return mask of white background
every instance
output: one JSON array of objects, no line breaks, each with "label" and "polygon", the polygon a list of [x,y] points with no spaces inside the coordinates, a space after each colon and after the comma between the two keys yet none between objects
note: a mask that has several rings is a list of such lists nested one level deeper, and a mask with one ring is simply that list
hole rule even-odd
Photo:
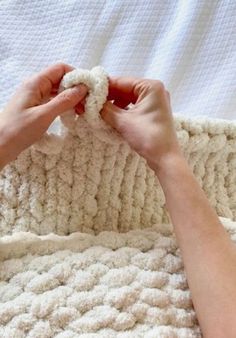
[{"label": "white background", "polygon": [[104,66],[111,75],[132,75],[159,79],[163,81],[170,92],[172,100],[173,112],[191,117],[198,115],[228,119],[236,119],[236,0],[212,1],[174,0],[164,1],[140,1],[112,0],[108,1],[50,0],[0,0],[0,107],[3,107],[20,82],[32,73],[36,72],[57,61],[63,61],[76,67],[89,68],[99,64]]}]

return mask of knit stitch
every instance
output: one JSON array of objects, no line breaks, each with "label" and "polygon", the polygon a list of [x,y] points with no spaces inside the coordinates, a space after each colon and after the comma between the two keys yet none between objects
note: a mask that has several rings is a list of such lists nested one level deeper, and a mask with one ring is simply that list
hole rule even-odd
[{"label": "knit stitch", "polygon": [[[87,234],[75,233],[65,237],[54,235],[39,236],[28,233],[16,233],[11,236],[6,236],[0,240],[0,333],[1,338],[36,338],[45,337],[70,338],[85,337],[97,338],[201,338],[201,333],[193,306],[190,293],[183,268],[183,261],[174,235],[172,226],[167,224],[160,224],[148,229],[131,231],[127,233],[102,232],[97,236]],[[226,219],[222,219],[223,224],[236,244],[236,224]]]},{"label": "knit stitch", "polygon": [[[75,70],[65,75],[61,83],[60,91],[81,82],[89,86],[89,94],[85,106],[85,114],[78,116],[72,111],[67,112],[61,116],[61,135],[45,135],[39,143],[22,152],[14,162],[6,166],[0,174],[0,235],[9,234],[16,231],[27,231],[43,235],[51,232],[62,235],[78,231],[89,233],[98,233],[103,230],[126,232],[131,229],[150,227],[156,223],[169,221],[165,208],[164,196],[154,172],[147,166],[146,161],[130,148],[120,135],[104,122],[99,114],[108,93],[108,83],[105,71],[99,67],[95,67],[91,72],[84,70]],[[220,216],[236,219],[236,123],[218,120],[193,120],[181,117],[175,117],[175,125],[179,141],[187,160],[200,184],[206,193],[212,205]]]},{"label": "knit stitch", "polygon": [[[90,87],[83,117],[75,115],[71,110],[61,116],[61,135],[45,134],[40,141],[20,154],[16,160],[5,167],[0,174],[0,335],[3,338],[52,338],[116,338],[201,338],[201,333],[193,306],[184,270],[181,254],[171,225],[167,224],[168,216],[164,208],[165,200],[157,178],[144,159],[134,152],[122,138],[101,119],[99,112],[107,98],[108,86],[106,72],[98,66],[90,72],[86,70],[75,70],[65,75],[60,86],[60,91],[81,82]],[[190,120],[175,116],[175,126],[182,149],[196,177],[219,215],[236,219],[236,124],[218,120]],[[236,244],[236,223],[226,219],[220,219],[233,240]]]}]

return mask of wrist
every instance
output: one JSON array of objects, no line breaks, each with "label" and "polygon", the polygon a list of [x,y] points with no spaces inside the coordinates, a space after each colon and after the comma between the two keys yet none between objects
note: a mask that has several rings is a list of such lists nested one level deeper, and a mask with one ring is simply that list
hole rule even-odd
[{"label": "wrist", "polygon": [[188,165],[186,159],[185,160],[184,156],[181,151],[173,151],[175,152],[171,152],[167,153],[160,158],[156,164],[152,164],[152,168],[157,175],[158,177],[163,175],[164,174],[168,175],[169,172],[173,170],[178,170],[178,168],[188,167]]},{"label": "wrist", "polygon": [[0,171],[3,169],[6,164],[5,161],[5,157],[4,152],[1,146],[0,147]]},{"label": "wrist", "polygon": [[0,170],[2,170],[12,159],[13,158],[9,140],[5,137],[4,133],[3,131],[2,133],[0,129],[0,136],[1,134],[0,145]]},{"label": "wrist", "polygon": [[0,170],[2,170],[7,163],[6,156],[6,145],[4,141],[4,133],[1,129],[0,127],[0,136],[1,134],[0,143]]},{"label": "wrist", "polygon": [[[144,156],[146,159],[148,164],[156,173],[157,174],[162,171],[167,169],[171,166],[175,165],[176,160],[177,161],[186,161],[180,146],[178,142],[170,142],[169,145],[167,140],[166,143],[168,144],[163,145],[163,142],[159,142],[159,148],[157,144],[156,146],[156,150],[157,148],[156,155],[154,151],[148,156]],[[163,149],[164,151],[161,150]]]}]

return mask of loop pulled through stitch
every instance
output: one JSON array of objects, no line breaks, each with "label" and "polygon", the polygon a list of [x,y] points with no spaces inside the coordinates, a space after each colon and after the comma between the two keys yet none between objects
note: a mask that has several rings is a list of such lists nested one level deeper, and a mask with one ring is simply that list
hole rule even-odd
[{"label": "loop pulled through stitch", "polygon": [[[108,92],[108,79],[105,71],[101,66],[93,67],[91,71],[83,69],[75,69],[72,71],[65,74],[59,86],[59,93],[69,88],[82,83],[88,87],[88,94],[85,100],[85,110],[84,114],[79,116],[75,114],[74,109],[67,111],[60,116],[60,120],[65,129],[70,131],[74,135],[79,135],[80,128],[85,125],[80,123],[83,118],[87,123],[88,128],[90,128],[95,136],[102,141],[109,144],[117,144],[124,143],[123,138],[110,126],[101,118],[100,112],[107,98]],[[46,133],[39,142],[38,142],[33,146],[38,150],[47,154],[55,154],[61,151],[63,144],[63,137]]]}]

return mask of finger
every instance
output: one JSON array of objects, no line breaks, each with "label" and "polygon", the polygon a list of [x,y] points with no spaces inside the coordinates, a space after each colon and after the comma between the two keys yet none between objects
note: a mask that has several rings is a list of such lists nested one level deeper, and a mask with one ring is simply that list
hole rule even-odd
[{"label": "finger", "polygon": [[38,73],[33,75],[25,80],[23,82],[17,89],[11,100],[15,103],[18,109],[33,107],[41,104],[44,98],[50,96],[51,90],[53,91],[56,87],[58,87],[61,80],[65,73],[73,70],[73,67],[62,63],[58,63],[53,65]]},{"label": "finger", "polygon": [[127,106],[130,102],[135,103],[137,99],[137,95],[134,94],[134,89],[135,85],[138,81],[138,79],[134,77],[109,77],[109,85],[108,100],[116,100],[125,101]]},{"label": "finger", "polygon": [[134,77],[109,77],[109,90],[107,100],[115,100],[118,106],[125,107],[131,103],[135,104],[139,102],[150,92],[151,88],[161,86],[161,82],[157,80],[147,79],[141,79]]},{"label": "finger", "polygon": [[40,89],[42,97],[49,94],[52,89],[57,89],[63,76],[74,69],[75,68],[71,66],[63,63],[58,63],[48,67],[37,74],[35,76],[35,81],[34,85]]},{"label": "finger", "polygon": [[121,116],[122,109],[119,108],[109,101],[108,101],[104,104],[103,108],[100,113],[105,122],[112,126],[114,128],[118,130],[119,130],[120,114]]},{"label": "finger", "polygon": [[54,84],[51,90],[50,94],[57,94],[58,92],[60,82],[58,82],[55,86]]},{"label": "finger", "polygon": [[51,91],[55,91],[58,87],[62,78],[66,73],[71,71],[74,69],[72,66],[62,63],[57,63],[33,75],[24,81],[23,81],[22,85],[19,89],[19,94],[21,94],[23,90],[29,94],[33,94],[38,101],[42,100],[43,98],[51,93]]},{"label": "finger", "polygon": [[84,98],[88,92],[88,88],[84,85],[83,84],[79,84],[79,85],[73,87],[65,90],[59,94],[50,101],[40,106],[40,111],[41,111],[45,114],[51,114],[55,117],[75,107],[80,101],[84,99]]}]

